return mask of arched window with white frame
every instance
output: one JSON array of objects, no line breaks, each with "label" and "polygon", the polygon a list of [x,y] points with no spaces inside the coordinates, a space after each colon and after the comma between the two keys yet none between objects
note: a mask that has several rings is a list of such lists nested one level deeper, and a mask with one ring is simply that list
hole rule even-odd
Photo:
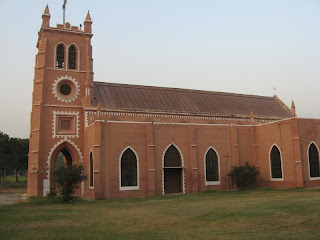
[{"label": "arched window with white frame", "polygon": [[65,48],[63,44],[61,42],[56,48],[56,68],[61,69],[63,69],[65,66]]},{"label": "arched window with white frame", "polygon": [[120,163],[120,190],[136,190],[139,188],[138,169],[138,162],[137,157],[135,153],[131,148],[127,148],[122,154],[121,156]]},{"label": "arched window with white frame", "polygon": [[271,175],[271,179],[283,179],[282,167],[282,163],[281,154],[279,148],[275,145],[274,144],[270,152],[270,163]]},{"label": "arched window with white frame", "polygon": [[76,64],[77,54],[76,47],[73,45],[72,44],[69,48],[68,53],[68,69],[76,69],[76,65],[78,64]]},{"label": "arched window with white frame", "polygon": [[310,178],[318,178],[320,177],[319,160],[319,154],[317,146],[313,143],[311,143],[308,150],[309,166]]},{"label": "arched window with white frame", "polygon": [[219,158],[217,153],[211,146],[207,152],[205,156],[205,171],[206,185],[210,185],[219,184],[220,182],[219,163]]}]

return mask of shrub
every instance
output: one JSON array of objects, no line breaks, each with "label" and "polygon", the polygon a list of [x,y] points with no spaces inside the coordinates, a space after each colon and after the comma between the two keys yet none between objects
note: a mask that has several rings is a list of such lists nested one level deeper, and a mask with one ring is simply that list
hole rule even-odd
[{"label": "shrub", "polygon": [[62,197],[62,202],[67,202],[71,200],[72,198],[71,194],[74,194],[76,189],[79,188],[81,182],[87,179],[87,176],[83,174],[84,170],[84,169],[82,165],[74,165],[66,167],[64,165],[57,168],[54,172],[55,180],[58,186],[59,191]]},{"label": "shrub", "polygon": [[242,165],[238,166],[234,166],[232,170],[228,173],[228,176],[230,176],[232,180],[232,183],[236,185],[238,189],[239,188],[246,188],[252,186],[256,181],[256,177],[259,173],[255,166],[250,166],[249,162],[246,162],[244,166]]},{"label": "shrub", "polygon": [[57,195],[55,191],[51,190],[50,192],[47,192],[47,197],[55,197]]}]

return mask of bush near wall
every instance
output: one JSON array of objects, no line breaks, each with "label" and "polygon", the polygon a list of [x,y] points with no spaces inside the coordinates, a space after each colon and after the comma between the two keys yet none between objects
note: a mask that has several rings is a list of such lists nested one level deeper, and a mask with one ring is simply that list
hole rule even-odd
[{"label": "bush near wall", "polygon": [[228,176],[230,176],[232,180],[232,183],[236,185],[239,189],[251,187],[255,182],[256,184],[256,176],[259,175],[259,172],[255,166],[250,166],[249,162],[246,162],[245,165],[235,166],[232,169],[228,174]]}]

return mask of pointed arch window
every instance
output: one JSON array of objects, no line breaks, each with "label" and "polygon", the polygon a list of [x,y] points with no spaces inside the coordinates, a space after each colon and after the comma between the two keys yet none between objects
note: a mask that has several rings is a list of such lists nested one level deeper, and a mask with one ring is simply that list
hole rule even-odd
[{"label": "pointed arch window", "polygon": [[56,68],[62,69],[63,67],[64,69],[65,63],[65,49],[63,45],[64,44],[59,44],[56,49]]},{"label": "pointed arch window", "polygon": [[76,49],[74,45],[73,45],[69,47],[68,58],[68,68],[71,69],[76,69]]},{"label": "pointed arch window", "polygon": [[137,167],[137,158],[134,152],[129,148],[122,154],[121,161],[121,165],[120,163],[121,169],[120,168],[121,173],[121,187],[136,187],[138,186]]},{"label": "pointed arch window", "polygon": [[92,187],[94,186],[93,181],[94,183],[94,169],[93,171],[94,166],[93,159],[93,155],[91,151],[90,156],[90,161],[89,165],[90,163],[89,176],[89,186]]},{"label": "pointed arch window", "polygon": [[309,147],[308,153],[309,159],[309,164],[310,176],[311,178],[316,177],[320,177],[319,160],[319,155],[318,150],[315,144],[313,142]]},{"label": "pointed arch window", "polygon": [[277,146],[274,145],[270,153],[271,169],[271,175],[272,179],[282,179],[283,177],[282,170],[282,166],[281,155],[279,150]]},{"label": "pointed arch window", "polygon": [[206,182],[218,182],[219,180],[219,169],[218,156],[216,152],[211,147],[207,152],[205,159],[206,173]]}]

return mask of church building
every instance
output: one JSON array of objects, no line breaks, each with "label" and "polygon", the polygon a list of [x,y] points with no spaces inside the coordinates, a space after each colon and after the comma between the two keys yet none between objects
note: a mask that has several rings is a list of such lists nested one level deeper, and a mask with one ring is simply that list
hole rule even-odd
[{"label": "church building", "polygon": [[289,109],[277,96],[270,97],[218,92],[182,89],[109,83],[100,78],[98,82],[93,80],[92,37],[92,21],[88,11],[82,29],[67,23],[50,27],[50,13],[47,5],[42,17],[42,25],[38,36],[32,105],[28,178],[28,194],[32,196],[45,196],[48,192],[56,189],[53,172],[58,164],[59,156],[63,156],[66,165],[83,164],[88,179],[82,183],[77,194],[101,199],[154,196],[175,193],[194,193],[210,190],[230,190],[235,188],[227,174],[233,166],[244,165],[247,161],[258,168],[257,187],[280,188],[311,188],[320,187],[320,170],[319,157],[320,135],[320,120],[296,118],[294,102]]}]

